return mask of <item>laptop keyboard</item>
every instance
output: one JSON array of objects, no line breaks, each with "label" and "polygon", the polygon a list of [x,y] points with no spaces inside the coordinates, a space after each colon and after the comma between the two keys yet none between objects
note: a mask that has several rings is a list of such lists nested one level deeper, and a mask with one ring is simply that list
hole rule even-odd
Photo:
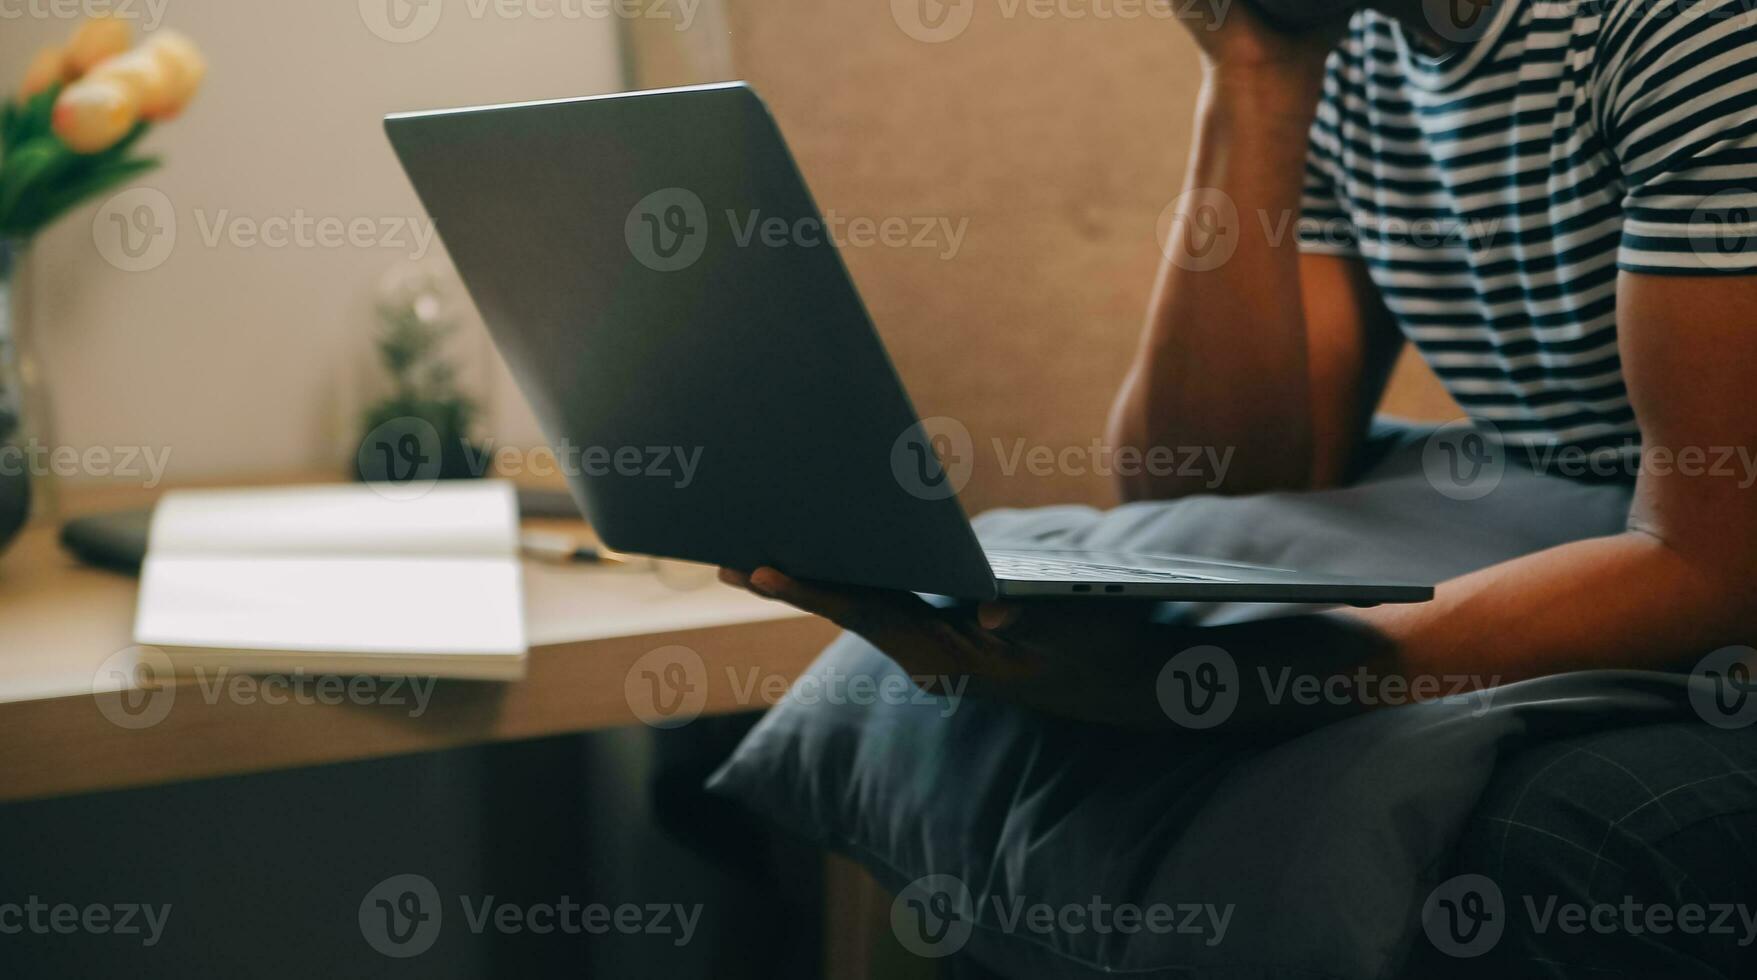
[{"label": "laptop keyboard", "polygon": [[1025,552],[990,551],[987,557],[997,578],[1018,581],[1044,581],[1139,582],[1152,583],[1156,582],[1225,583],[1233,580],[1220,577],[1196,575],[1183,572],[1061,559]]}]

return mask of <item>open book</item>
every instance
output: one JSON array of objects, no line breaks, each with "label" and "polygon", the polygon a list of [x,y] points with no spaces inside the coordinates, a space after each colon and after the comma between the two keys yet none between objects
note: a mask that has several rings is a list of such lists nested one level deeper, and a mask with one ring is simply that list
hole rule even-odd
[{"label": "open book", "polygon": [[507,482],[438,483],[430,488],[367,485],[169,493],[158,504],[150,533],[135,626],[135,643],[163,649],[179,672],[219,671],[415,676],[508,680],[523,676],[526,656],[516,495]]}]

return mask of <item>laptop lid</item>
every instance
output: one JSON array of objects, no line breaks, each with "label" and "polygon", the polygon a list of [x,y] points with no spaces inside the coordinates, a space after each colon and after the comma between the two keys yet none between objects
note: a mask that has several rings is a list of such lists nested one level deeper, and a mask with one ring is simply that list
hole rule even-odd
[{"label": "laptop lid", "polygon": [[771,115],[746,84],[730,84],[593,98],[392,115],[385,120],[388,135],[480,312],[562,463],[573,495],[606,543],[614,549],[747,569],[767,564],[808,579],[972,598],[995,596],[996,581],[937,458]]}]

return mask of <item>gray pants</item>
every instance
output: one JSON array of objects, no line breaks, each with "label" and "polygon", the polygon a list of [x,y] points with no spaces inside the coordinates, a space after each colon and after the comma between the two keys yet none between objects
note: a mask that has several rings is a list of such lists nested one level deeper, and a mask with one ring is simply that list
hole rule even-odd
[{"label": "gray pants", "polygon": [[[1446,876],[1483,874],[1500,888],[1505,927],[1489,951],[1464,960],[1418,941],[1407,976],[1608,977],[1757,977],[1757,727],[1728,731],[1693,721],[1615,729],[1542,744],[1502,763],[1466,829]],[[1357,484],[1337,491],[1133,505],[1100,515],[1077,508],[994,513],[978,522],[987,541],[1105,547],[1149,538],[1159,546],[1211,557],[1435,582],[1573,540],[1621,532],[1631,497],[1624,485],[1585,485],[1510,467],[1496,490],[1480,500],[1456,500],[1432,489],[1433,456],[1422,457],[1431,430],[1382,423],[1372,440]],[[1185,609],[1188,621],[1218,623],[1286,613],[1286,608],[1229,606]]]},{"label": "gray pants", "polygon": [[[1483,874],[1498,883],[1505,897],[1506,932],[1488,955],[1464,962],[1421,949],[1408,972],[1409,977],[1477,976],[1540,977],[1731,978],[1757,977],[1757,728],[1729,732],[1697,723],[1673,723],[1618,730],[1570,739],[1531,749],[1502,768],[1468,826],[1452,865],[1453,874]],[[1565,925],[1564,908],[1586,909],[1578,925]]]}]

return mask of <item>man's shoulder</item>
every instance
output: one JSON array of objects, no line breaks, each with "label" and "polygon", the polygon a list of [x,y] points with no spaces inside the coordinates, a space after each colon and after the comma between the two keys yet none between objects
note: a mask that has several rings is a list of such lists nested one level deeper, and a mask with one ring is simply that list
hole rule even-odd
[{"label": "man's shoulder", "polygon": [[1757,5],[1750,0],[1585,0],[1575,3],[1528,0],[1501,0],[1505,2],[1531,3],[1539,8],[1575,6],[1576,16],[1608,37],[1645,43],[1684,43],[1708,30],[1724,34],[1741,32],[1748,37],[1757,26]]},{"label": "man's shoulder", "polygon": [[[1440,11],[1432,15],[1455,19],[1468,12],[1476,16],[1494,16],[1502,4],[1519,7],[1511,23],[1536,35],[1556,40],[1569,32],[1577,36],[1631,32],[1641,35],[1674,34],[1688,38],[1698,28],[1717,27],[1722,30],[1757,30],[1757,0],[1429,0],[1424,6]],[[1397,17],[1367,6],[1354,13],[1345,36],[1345,44],[1356,48],[1367,40],[1393,37],[1403,29]]]}]

